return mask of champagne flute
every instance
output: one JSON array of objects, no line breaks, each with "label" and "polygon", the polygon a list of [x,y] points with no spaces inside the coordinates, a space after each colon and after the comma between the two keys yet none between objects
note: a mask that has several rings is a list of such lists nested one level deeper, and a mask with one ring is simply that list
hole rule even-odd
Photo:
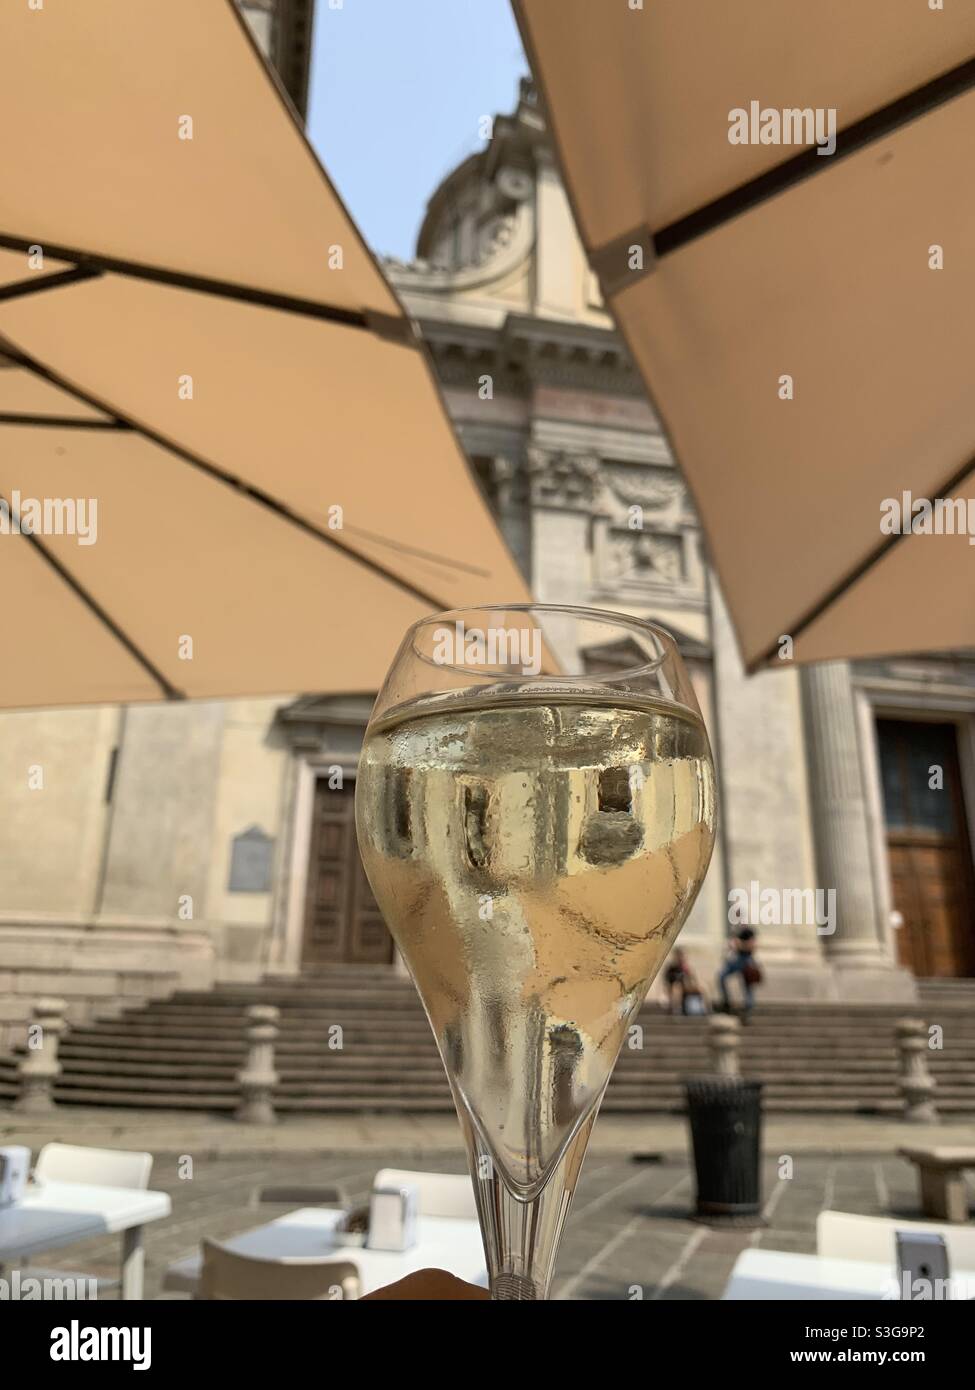
[{"label": "champagne flute", "polygon": [[627,1032],[703,883],[714,843],[716,808],[712,755],[696,699],[673,637],[656,625],[621,614],[535,603],[456,611],[421,620],[405,634],[366,729],[357,778],[356,813],[359,847],[371,887],[421,996],[447,1073],[466,1145],[495,1300],[547,1298],[558,1242],[602,1097]]}]

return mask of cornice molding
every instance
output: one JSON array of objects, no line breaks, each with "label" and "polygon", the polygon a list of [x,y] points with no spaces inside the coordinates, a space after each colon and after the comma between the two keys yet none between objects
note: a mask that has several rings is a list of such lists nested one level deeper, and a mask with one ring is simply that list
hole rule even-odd
[{"label": "cornice molding", "polygon": [[486,372],[494,378],[496,391],[502,387],[521,394],[535,384],[590,390],[623,397],[646,399],[645,387],[616,331],[612,329],[509,313],[499,330],[455,319],[417,318],[419,330],[433,356],[442,380],[449,385],[467,384]]},{"label": "cornice molding", "polygon": [[276,711],[275,721],[286,727],[286,736],[291,736],[293,732],[309,727],[340,726],[362,728],[368,722],[375,698],[372,693],[357,695],[308,695],[299,697]]}]

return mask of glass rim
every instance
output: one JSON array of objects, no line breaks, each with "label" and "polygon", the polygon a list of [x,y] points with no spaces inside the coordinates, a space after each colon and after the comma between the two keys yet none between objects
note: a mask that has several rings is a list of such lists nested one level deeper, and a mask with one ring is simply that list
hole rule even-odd
[{"label": "glass rim", "polygon": [[567,615],[652,635],[659,648],[659,654],[653,659],[631,667],[598,672],[581,672],[567,675],[547,674],[520,677],[520,681],[531,681],[541,684],[561,683],[578,685],[582,681],[604,684],[633,679],[658,671],[669,657],[680,659],[677,641],[674,635],[659,623],[629,614],[583,606],[537,602],[512,602],[495,604],[477,604],[424,616],[409,626],[404,638],[417,658],[425,664],[482,679],[504,673],[499,669],[492,670],[480,665],[476,667],[436,661],[416,646],[415,635],[421,629],[432,624],[459,620],[477,613],[518,612]]}]

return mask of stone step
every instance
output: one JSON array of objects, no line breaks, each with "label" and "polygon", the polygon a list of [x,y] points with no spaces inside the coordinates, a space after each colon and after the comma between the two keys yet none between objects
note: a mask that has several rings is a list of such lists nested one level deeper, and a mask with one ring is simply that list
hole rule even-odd
[{"label": "stone step", "polygon": [[[387,1002],[421,1008],[419,997],[410,982],[382,987],[349,987],[337,985],[324,989],[266,989],[260,986],[223,987],[223,992],[178,991],[165,1000],[150,1001],[147,1007],[155,1009],[171,1007],[201,1007],[213,1012],[219,1009],[243,1008],[255,1002],[273,1003],[277,1000],[297,1008],[311,1009],[324,1002],[360,1003],[367,1008],[383,1007]],[[762,1002],[755,1021],[802,1018],[817,1022],[833,1019],[843,1023],[897,1018],[917,1012],[917,1005],[863,1004],[850,1005],[831,1003],[778,1004]],[[963,1008],[975,992],[974,988],[935,991],[928,997],[956,1008]],[[648,1001],[645,1008],[662,1018],[669,1017],[656,1001]]]},{"label": "stone step", "polygon": [[[179,1042],[163,1038],[135,1041],[121,1036],[108,1039],[95,1038],[62,1043],[61,1058],[74,1064],[129,1059],[133,1064],[166,1062],[181,1065],[208,1065],[238,1066],[246,1054],[244,1042]],[[793,1055],[778,1055],[772,1060],[760,1050],[745,1048],[741,1052],[742,1063],[750,1070],[761,1069],[784,1075],[807,1073],[817,1063],[826,1076],[838,1071],[889,1074],[899,1069],[890,1048],[879,1050],[874,1056],[860,1051],[854,1056],[841,1055],[834,1058],[817,1051],[800,1051]],[[275,1054],[280,1063],[309,1067],[337,1064],[371,1066],[388,1064],[389,1051],[382,1043],[348,1041],[343,1049],[330,1048],[326,1043],[284,1041],[276,1045]],[[648,1046],[638,1051],[624,1051],[617,1064],[617,1071],[624,1072],[702,1064],[710,1059],[704,1045],[693,1048],[659,1048]],[[432,1039],[416,1046],[400,1046],[396,1053],[398,1065],[440,1065],[439,1056]],[[957,1071],[966,1075],[972,1073],[973,1057],[954,1049],[949,1053],[930,1055],[929,1064],[937,1072]]]},{"label": "stone step", "polygon": [[[430,1028],[426,1016],[418,1012],[393,1016],[387,1011],[369,1012],[337,1008],[304,1014],[279,1010],[279,1025],[291,1030],[306,1029],[325,1031],[337,1022],[346,1027],[360,1025],[368,1029],[417,1031]],[[203,1027],[209,1032],[239,1031],[247,1024],[246,1012],[220,1012],[215,1016],[202,1011],[195,1013],[118,1013],[78,1026],[96,1030],[107,1027],[124,1028],[184,1028]],[[805,1026],[801,1020],[770,1027],[755,1020],[743,1032],[743,1036],[761,1040],[764,1045],[774,1047],[799,1037],[824,1044],[847,1045],[851,1039],[893,1039],[897,1022],[869,1027],[846,1027],[826,1028]],[[639,1013],[634,1019],[648,1035],[679,1040],[708,1035],[708,1020],[673,1020]],[[975,1038],[975,1020],[958,1016],[942,1024],[944,1032],[956,1037]]]},{"label": "stone step", "polygon": [[[74,1027],[68,1035],[75,1040],[91,1037],[127,1036],[136,1038],[179,1037],[233,1041],[244,1040],[247,1021],[242,1017],[238,1020],[209,1025],[202,1019],[191,1022],[114,1018]],[[752,1027],[741,1034],[742,1046],[776,1055],[790,1051],[855,1052],[863,1048],[893,1050],[894,1031],[852,1035],[827,1035],[802,1033],[782,1034],[772,1041]],[[364,1041],[394,1038],[409,1042],[433,1037],[426,1019],[400,1025],[394,1021],[357,1019],[341,1021],[342,1035],[345,1039],[355,1036]],[[707,1028],[687,1029],[680,1027],[647,1027],[641,1022],[643,1046],[669,1046],[675,1048],[707,1044]],[[279,1036],[286,1040],[328,1039],[337,1036],[333,1031],[336,1021],[297,1022],[286,1017],[279,1021]],[[970,1031],[948,1027],[943,1034],[944,1045],[975,1049],[975,1036]],[[931,1048],[933,1054],[945,1048]]]},{"label": "stone step", "polygon": [[[64,1084],[90,1084],[94,1078],[120,1078],[143,1077],[155,1084],[177,1087],[190,1080],[206,1084],[235,1085],[239,1067],[222,1067],[202,1062],[196,1065],[117,1061],[107,1070],[104,1060],[76,1061],[64,1072]],[[386,1068],[343,1061],[322,1069],[295,1068],[279,1061],[275,1065],[282,1085],[320,1086],[326,1089],[337,1084],[410,1086],[415,1082],[444,1084],[444,1072],[438,1058],[426,1066],[413,1066],[393,1077]],[[844,1088],[864,1094],[876,1092],[892,1094],[897,1077],[852,1071],[808,1072],[792,1080],[772,1070],[746,1066],[743,1074],[752,1079],[761,1080],[784,1091],[825,1087],[837,1093]],[[707,1073],[707,1065],[686,1065],[680,1068],[652,1069],[645,1073],[617,1069],[611,1084],[616,1088],[645,1090],[682,1084],[687,1077]],[[966,1073],[939,1076],[939,1095],[966,1091]]]},{"label": "stone step", "polygon": [[[145,1094],[140,1090],[114,1093],[109,1099],[99,1090],[75,1090],[69,1094],[61,1088],[54,1093],[57,1103],[67,1105],[76,1104],[88,1106],[104,1104],[125,1108],[146,1108],[175,1111],[189,1110],[233,1112],[237,1105],[237,1097],[229,1095],[219,1098],[176,1092],[167,1095]],[[440,1100],[419,1101],[413,1096],[390,1096],[377,1103],[371,1095],[363,1092],[356,1095],[330,1098],[326,1103],[315,1100],[288,1099],[277,1107],[280,1113],[360,1113],[381,1112],[452,1113],[453,1106],[448,1093]],[[820,1097],[791,1097],[784,1104],[767,1097],[764,1107],[769,1114],[846,1114],[895,1115],[901,1113],[897,1101],[881,1101],[866,1107],[860,1101]],[[681,1099],[655,1104],[642,1098],[624,1099],[611,1105],[608,1096],[603,1108],[606,1113],[680,1114],[684,1112]],[[943,1116],[971,1113],[969,1102],[947,1101],[939,1107]]]},{"label": "stone step", "polygon": [[[891,1031],[906,1014],[904,1009],[869,1016],[788,1014],[774,1015],[763,1009],[754,1014],[748,1026],[754,1031],[778,1036],[784,1027],[809,1033]],[[345,1017],[381,1018],[393,1012],[397,1021],[425,1020],[426,1016],[417,998],[397,1001],[362,1000],[336,995],[309,1004],[287,1000],[275,1004],[286,1018],[312,1021],[338,1011]],[[168,1000],[151,1003],[143,1007],[126,1007],[113,1017],[129,1019],[205,1019],[213,1023],[228,1023],[245,1016],[249,1005],[245,1000],[213,1007],[202,1001],[190,1003]],[[707,1019],[674,1017],[646,1005],[637,1016],[645,1026],[697,1028],[706,1026]],[[975,1008],[959,1005],[949,1015],[953,1027],[970,1023],[975,1029]],[[275,1003],[273,999],[263,998],[262,1003]],[[924,1010],[915,1010],[914,1015],[923,1014]]]},{"label": "stone step", "polygon": [[[170,1056],[199,1054],[201,1050],[232,1059],[242,1057],[246,1050],[243,1034],[209,1038],[204,1032],[177,1035],[160,1033],[132,1034],[115,1030],[101,1034],[88,1032],[81,1036],[72,1035],[61,1045],[62,1058],[98,1055],[143,1054],[149,1059],[164,1049]],[[432,1035],[427,1032],[412,1039],[365,1036],[346,1030],[341,1049],[330,1045],[328,1036],[280,1036],[276,1044],[277,1055],[297,1058],[322,1059],[337,1056],[389,1057],[391,1047],[395,1046],[395,1056],[402,1064],[414,1057],[424,1059],[438,1055]],[[801,1070],[817,1060],[834,1066],[897,1069],[896,1056],[891,1042],[851,1049],[794,1045],[773,1054],[749,1041],[741,1048],[741,1057],[786,1071]],[[619,1063],[620,1067],[664,1064],[708,1055],[704,1038],[680,1046],[645,1038],[641,1049],[624,1048]],[[929,1052],[927,1060],[933,1068],[964,1066],[975,1070],[975,1044],[957,1042],[943,1050]]]},{"label": "stone step", "polygon": [[[420,1074],[396,1075],[375,1071],[362,1076],[344,1069],[312,1074],[279,1069],[278,1096],[296,1093],[327,1096],[368,1087],[371,1094],[436,1092],[447,1086],[443,1071],[439,1068]],[[234,1073],[198,1072],[191,1075],[184,1071],[159,1074],[147,1066],[135,1070],[121,1065],[108,1070],[74,1071],[61,1076],[57,1089],[69,1090],[77,1086],[97,1086],[109,1091],[130,1089],[131,1075],[137,1075],[147,1092],[178,1090],[196,1093],[236,1093]],[[885,1080],[812,1073],[800,1082],[785,1082],[774,1074],[747,1069],[749,1079],[764,1081],[766,1097],[774,1097],[822,1094],[825,1087],[833,1097],[868,1098],[891,1096],[892,1088]],[[649,1095],[681,1089],[684,1081],[695,1074],[690,1068],[645,1078],[614,1075],[606,1099],[616,1094]],[[970,1089],[956,1081],[947,1081],[938,1088],[938,1099],[964,1099]]]}]

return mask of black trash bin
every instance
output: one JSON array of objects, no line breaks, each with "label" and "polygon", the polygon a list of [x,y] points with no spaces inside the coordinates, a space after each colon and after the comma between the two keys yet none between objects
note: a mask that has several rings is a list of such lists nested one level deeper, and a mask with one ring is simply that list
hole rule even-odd
[{"label": "black trash bin", "polygon": [[716,1076],[691,1079],[685,1083],[688,1117],[691,1131],[696,1178],[696,1218],[714,1224],[761,1225],[761,1082]]}]

